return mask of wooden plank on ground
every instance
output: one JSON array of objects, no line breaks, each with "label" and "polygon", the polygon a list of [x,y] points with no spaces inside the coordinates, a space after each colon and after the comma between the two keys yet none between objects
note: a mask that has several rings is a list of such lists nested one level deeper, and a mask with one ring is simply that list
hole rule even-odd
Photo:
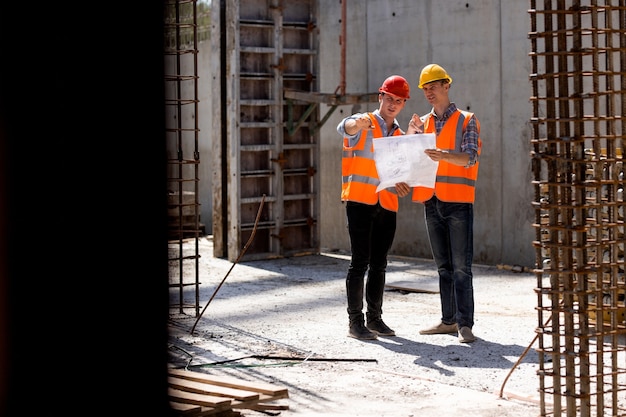
[{"label": "wooden plank on ground", "polygon": [[182,417],[234,417],[239,416],[239,414],[227,408],[223,410],[216,410],[215,408],[198,406],[170,401],[170,407],[174,415]]},{"label": "wooden plank on ground", "polygon": [[415,280],[411,280],[391,282],[387,282],[385,286],[390,289],[400,290],[409,292],[432,293],[439,293],[439,283],[438,278],[420,278]]},{"label": "wooden plank on ground", "polygon": [[192,392],[200,394],[205,394],[231,398],[242,401],[260,400],[259,393],[245,390],[210,384],[173,376],[168,376],[168,382],[170,387],[184,391]]},{"label": "wooden plank on ground", "polygon": [[203,383],[255,392],[268,395],[274,399],[283,398],[288,398],[288,390],[284,387],[278,387],[269,383],[244,381],[239,379],[225,376],[221,376],[217,377],[202,373],[192,371],[188,371],[180,369],[171,369],[168,371],[170,375]]},{"label": "wooden plank on ground", "polygon": [[[232,407],[238,409],[258,409],[263,406],[272,402],[279,399],[287,398],[287,396],[269,396],[261,393],[260,399],[253,401],[233,401]],[[290,409],[287,405],[278,404],[277,407],[284,409]]]},{"label": "wooden plank on ground", "polygon": [[[219,410],[209,407],[192,406],[192,405],[173,402],[170,401],[170,406],[173,411],[173,415],[181,417],[240,417],[241,413],[237,411],[231,409]],[[193,409],[185,407],[197,407]]]},{"label": "wooden plank on ground", "polygon": [[223,397],[193,393],[171,388],[168,388],[168,395],[171,401],[202,406],[209,407],[219,410],[230,408],[231,404],[231,400]]},{"label": "wooden plank on ground", "polygon": [[250,407],[250,409],[256,410],[259,411],[268,411],[285,410],[289,410],[289,405],[285,404],[276,404],[260,403]]},{"label": "wooden plank on ground", "polygon": [[212,408],[202,407],[198,407],[198,411],[194,412],[188,411],[187,412],[178,408],[178,406],[187,404],[183,404],[170,402],[171,408],[173,411],[173,415],[181,417],[240,417],[241,413],[238,412],[231,409],[220,410],[216,410]]},{"label": "wooden plank on ground", "polygon": [[200,415],[201,411],[202,411],[202,407],[197,405],[174,402],[170,401],[170,407],[175,411],[177,415],[184,416],[188,415],[195,416]]}]

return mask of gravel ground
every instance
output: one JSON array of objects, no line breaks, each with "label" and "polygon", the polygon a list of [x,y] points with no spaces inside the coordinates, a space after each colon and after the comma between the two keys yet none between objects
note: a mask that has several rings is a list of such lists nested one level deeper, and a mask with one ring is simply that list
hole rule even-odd
[{"label": "gravel ground", "polygon": [[[176,308],[170,315],[170,366],[218,375],[234,376],[244,380],[268,382],[288,388],[289,398],[278,401],[289,408],[270,414],[288,417],[323,416],[493,416],[526,417],[539,415],[538,397],[537,356],[531,345],[535,337],[536,315],[535,275],[524,272],[511,272],[494,267],[475,265],[474,272],[476,309],[474,332],[478,340],[470,344],[459,343],[455,335],[420,335],[418,330],[439,321],[439,295],[430,291],[404,291],[388,288],[385,293],[383,319],[396,331],[397,337],[382,337],[374,341],[362,341],[347,337],[348,324],[345,301],[345,277],[350,257],[340,254],[326,254],[234,264],[212,256],[212,243],[209,237],[200,239],[200,319],[190,310],[181,314]],[[386,283],[413,282],[419,288],[432,289],[435,284],[434,265],[430,260],[391,257]],[[242,410],[244,416],[261,416],[270,413]],[[177,303],[178,293],[172,295],[172,302]]]}]

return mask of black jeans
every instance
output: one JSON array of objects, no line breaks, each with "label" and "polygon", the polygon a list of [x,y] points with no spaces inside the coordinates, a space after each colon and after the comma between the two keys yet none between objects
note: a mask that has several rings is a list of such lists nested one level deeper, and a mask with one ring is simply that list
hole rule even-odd
[{"label": "black jeans", "polygon": [[347,220],[351,246],[351,262],[347,273],[346,284],[348,306],[347,310],[351,324],[354,320],[363,320],[364,277],[367,271],[367,280],[365,284],[365,300],[367,304],[367,317],[369,322],[381,318],[387,261],[387,256],[394,239],[396,227],[396,212],[384,209],[379,204],[370,205],[348,201],[346,205]]}]

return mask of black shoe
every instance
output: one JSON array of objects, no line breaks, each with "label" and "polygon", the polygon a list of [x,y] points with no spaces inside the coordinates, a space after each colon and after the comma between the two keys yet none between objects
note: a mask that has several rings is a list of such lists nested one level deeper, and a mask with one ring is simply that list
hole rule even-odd
[{"label": "black shoe", "polygon": [[377,335],[365,327],[364,323],[362,321],[358,321],[350,324],[348,336],[358,339],[370,340],[377,339]]},{"label": "black shoe", "polygon": [[384,323],[382,319],[379,318],[372,321],[368,321],[367,328],[376,334],[380,336],[396,336],[395,331],[390,328]]}]

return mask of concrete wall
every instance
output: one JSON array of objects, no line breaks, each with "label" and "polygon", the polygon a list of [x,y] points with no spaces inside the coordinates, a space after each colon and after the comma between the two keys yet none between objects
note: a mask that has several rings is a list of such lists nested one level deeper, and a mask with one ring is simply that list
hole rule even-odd
[{"label": "concrete wall", "polygon": [[[528,3],[521,1],[477,0],[461,1],[399,0],[382,2],[370,0],[347,2],[346,71],[346,94],[375,92],[388,75],[401,74],[411,83],[411,97],[398,120],[405,129],[412,113],[425,114],[431,109],[417,85],[420,69],[431,62],[441,64],[452,75],[451,98],[459,108],[475,112],[480,122],[483,145],[475,208],[474,247],[475,262],[483,264],[516,264],[533,267],[534,263],[534,240],[530,153],[530,67],[528,34],[529,30]],[[321,130],[321,221],[321,246],[325,249],[349,250],[344,207],[340,201],[341,139],[336,132],[336,126],[342,118],[357,111],[375,110],[377,102],[364,106],[343,106],[336,110]],[[333,92],[341,82],[340,66],[341,62],[341,2],[337,0],[320,0],[320,32],[321,92]],[[423,217],[423,206],[404,198],[401,202],[396,239],[391,252],[397,255],[431,258]],[[329,108],[322,106],[322,115]]]},{"label": "concrete wall", "polygon": [[198,144],[201,162],[198,167],[200,179],[198,197],[200,205],[201,221],[205,226],[205,231],[208,235],[213,233],[213,211],[211,187],[215,163],[207,163],[213,160],[212,150],[214,142],[220,140],[220,132],[216,127],[214,117],[220,115],[219,111],[215,111],[213,107],[218,106],[220,91],[215,89],[217,84],[214,79],[219,76],[219,57],[211,53],[213,46],[213,40],[199,43],[198,66],[201,70],[198,75],[198,110],[199,114],[198,123],[199,129]]}]

